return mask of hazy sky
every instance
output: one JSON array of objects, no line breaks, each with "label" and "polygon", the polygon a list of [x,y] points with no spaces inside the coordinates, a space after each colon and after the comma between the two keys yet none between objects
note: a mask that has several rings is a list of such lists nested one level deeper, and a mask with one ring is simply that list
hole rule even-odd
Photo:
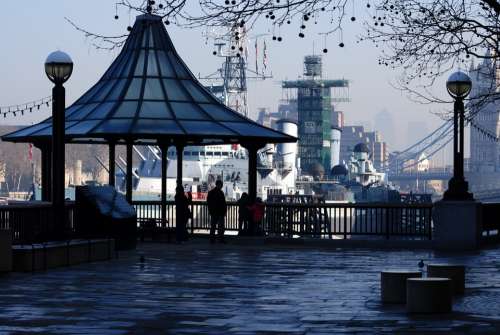
[{"label": "hazy sky", "polygon": [[[74,73],[66,85],[68,105],[94,84],[117,55],[117,51],[96,51],[86,38],[67,23],[63,17],[69,18],[86,29],[108,35],[125,34],[127,25],[132,25],[136,14],[121,10],[119,20],[114,20],[115,10],[114,1],[102,0],[77,1],[73,0],[27,0],[20,3],[16,1],[3,1],[0,13],[0,40],[3,46],[0,67],[0,106],[20,103],[50,95],[51,84],[45,76],[43,66],[46,56],[57,48],[69,53],[74,62]],[[361,18],[354,23],[346,22],[344,33],[345,48],[338,48],[339,35],[330,36],[325,43],[329,51],[323,58],[324,68],[330,78],[343,78],[351,80],[350,95],[352,102],[340,104],[339,109],[344,111],[347,124],[361,123],[372,124],[376,114],[384,110],[392,115],[396,138],[402,140],[390,144],[393,148],[400,149],[407,144],[405,133],[408,128],[408,122],[425,122],[429,131],[442,122],[430,112],[441,110],[443,106],[422,105],[412,102],[402,94],[391,87],[390,83],[398,74],[377,64],[377,49],[369,42],[355,44],[355,35],[361,32]],[[249,83],[249,101],[252,114],[259,107],[277,108],[281,95],[280,80],[295,78],[302,73],[302,63],[304,55],[313,53],[313,43],[317,54],[325,47],[324,38],[317,35],[311,30],[306,30],[306,39],[298,38],[298,23],[281,30],[284,42],[274,42],[269,37],[267,42],[269,65],[274,78],[266,81],[253,81]],[[194,73],[208,74],[214,72],[220,64],[220,58],[212,56],[213,46],[202,35],[202,30],[191,30],[170,25],[168,30],[179,53]],[[3,124],[30,124],[49,116],[50,110],[44,109],[39,112],[23,117],[0,119]],[[326,19],[315,25],[316,31],[325,31],[329,27]],[[435,93],[445,96],[444,79],[440,79],[440,89]],[[253,33],[267,33],[269,27],[256,28]],[[358,14],[364,10],[359,7]]]}]

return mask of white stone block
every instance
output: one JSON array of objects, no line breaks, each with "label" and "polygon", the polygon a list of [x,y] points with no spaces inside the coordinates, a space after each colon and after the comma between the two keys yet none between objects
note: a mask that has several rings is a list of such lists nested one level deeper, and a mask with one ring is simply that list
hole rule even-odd
[{"label": "white stone block", "polygon": [[408,313],[446,313],[452,311],[452,283],[450,278],[428,277],[426,278],[413,278],[407,279],[407,298],[406,305]]},{"label": "white stone block", "polygon": [[420,278],[422,275],[422,273],[418,271],[392,270],[381,271],[381,299],[383,303],[399,303],[404,304],[406,301],[406,286],[408,278]]},{"label": "white stone block", "polygon": [[461,265],[445,264],[429,264],[427,267],[427,275],[430,277],[439,277],[450,278],[452,281],[453,290],[454,294],[464,294],[465,288],[465,266]]}]

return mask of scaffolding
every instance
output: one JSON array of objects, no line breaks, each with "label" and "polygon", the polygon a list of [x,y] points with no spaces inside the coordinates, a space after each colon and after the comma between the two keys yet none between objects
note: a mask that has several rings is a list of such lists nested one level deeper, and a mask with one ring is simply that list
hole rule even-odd
[{"label": "scaffolding", "polygon": [[[319,55],[305,56],[304,61],[304,78],[296,80],[282,82],[282,88],[288,91],[286,95],[289,101],[297,101],[297,116],[299,128],[299,154],[301,169],[307,173],[314,174],[320,165],[328,172],[331,168],[330,146],[331,134],[331,115],[333,111],[332,103],[349,101],[348,93],[349,81],[344,79],[338,79],[334,80],[322,78],[322,58]],[[332,89],[335,89],[334,94],[332,96]]]}]

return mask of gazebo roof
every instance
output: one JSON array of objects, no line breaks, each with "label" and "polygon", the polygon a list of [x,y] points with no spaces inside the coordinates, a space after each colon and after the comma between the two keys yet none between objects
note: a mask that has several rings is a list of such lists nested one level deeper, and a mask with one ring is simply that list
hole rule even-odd
[{"label": "gazebo roof", "polygon": [[[188,144],[209,144],[251,142],[295,142],[296,138],[263,126],[226,107],[203,86],[190,71],[177,53],[160,17],[155,15],[147,14],[138,16],[131,32],[121,52],[98,82],[65,111],[66,142],[70,143],[107,142],[111,141],[150,144],[162,140],[181,140]],[[52,132],[52,119],[48,118],[40,123],[25,128],[2,137],[3,141],[24,142],[33,142],[50,139]]]}]

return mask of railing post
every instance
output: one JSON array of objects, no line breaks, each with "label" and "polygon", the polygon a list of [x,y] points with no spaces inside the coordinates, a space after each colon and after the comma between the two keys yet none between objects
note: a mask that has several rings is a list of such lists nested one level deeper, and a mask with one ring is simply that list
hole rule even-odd
[{"label": "railing post", "polygon": [[389,216],[387,215],[388,213],[388,208],[385,208],[386,212],[385,218],[386,224],[386,239],[389,239],[390,238],[389,225],[390,227],[389,223],[390,222],[389,220]]},{"label": "railing post", "polygon": [[344,239],[347,239],[347,207],[344,207],[344,212],[343,216],[344,222]]},{"label": "railing post", "polygon": [[432,240],[432,212],[433,208],[432,206],[426,211],[428,214],[428,221],[427,219],[428,225],[428,236],[429,240]]},{"label": "railing post", "polygon": [[190,229],[191,231],[191,235],[194,235],[194,224],[195,210],[195,208],[197,212],[197,205],[196,205],[191,202],[190,206],[191,208],[191,225]]}]

